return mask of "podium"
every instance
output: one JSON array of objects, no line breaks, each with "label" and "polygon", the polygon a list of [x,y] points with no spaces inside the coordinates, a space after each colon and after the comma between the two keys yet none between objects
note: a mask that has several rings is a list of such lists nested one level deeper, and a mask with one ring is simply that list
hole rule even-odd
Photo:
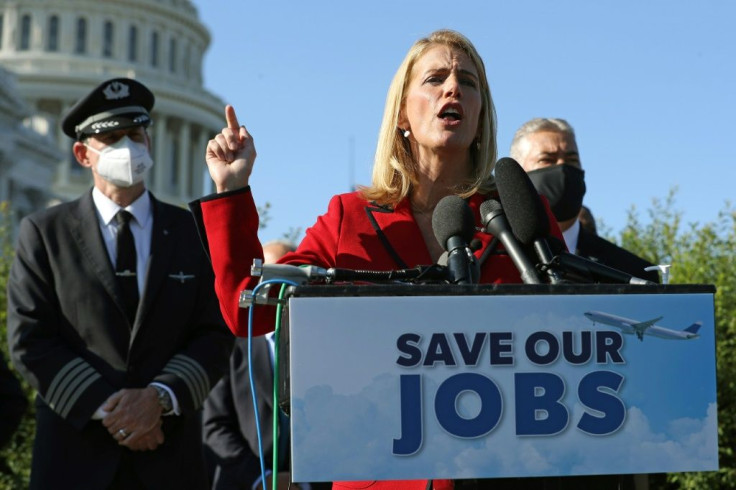
[{"label": "podium", "polygon": [[396,285],[346,286],[297,286],[289,298],[280,341],[289,358],[283,363],[281,404],[291,416],[293,481],[451,479],[706,471],[718,469],[718,440],[713,287],[697,285],[472,285]]}]

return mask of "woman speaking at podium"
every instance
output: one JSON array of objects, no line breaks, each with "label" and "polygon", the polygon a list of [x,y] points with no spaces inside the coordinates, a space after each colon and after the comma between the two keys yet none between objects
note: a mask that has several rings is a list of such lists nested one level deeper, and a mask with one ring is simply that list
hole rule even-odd
[{"label": "woman speaking at podium", "polygon": [[[310,229],[296,251],[283,257],[279,263],[348,269],[386,271],[435,264],[445,250],[435,237],[432,227],[432,214],[438,202],[446,196],[457,195],[466,200],[475,216],[476,229],[481,228],[479,213],[480,204],[495,193],[491,174],[497,153],[495,111],[482,59],[470,41],[458,32],[441,29],[416,42],[410,49],[395,75],[389,88],[375,156],[372,184],[355,192],[333,196],[326,211]],[[227,125],[207,146],[206,161],[217,192],[193,204],[196,215],[200,213],[216,278],[215,287],[226,322],[237,336],[246,336],[248,331],[248,310],[239,308],[237,299],[240,291],[254,288],[259,278],[250,278],[250,268],[255,258],[262,258],[262,249],[257,235],[258,217],[249,182],[256,156],[253,138],[239,121],[232,105],[225,108]],[[491,253],[480,266],[479,283],[519,283],[520,276],[508,255]],[[334,489],[356,488],[416,490],[453,488],[452,482],[445,480],[414,480],[410,481],[335,482]],[[253,335],[261,335],[273,329],[275,308],[257,306]],[[474,237],[483,245],[473,252],[479,259],[493,239],[487,233],[476,232]]]}]

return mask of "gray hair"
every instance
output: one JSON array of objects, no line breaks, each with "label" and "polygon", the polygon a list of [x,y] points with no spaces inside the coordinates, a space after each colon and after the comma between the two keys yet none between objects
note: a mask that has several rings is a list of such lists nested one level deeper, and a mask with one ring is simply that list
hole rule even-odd
[{"label": "gray hair", "polygon": [[528,135],[542,131],[551,131],[570,134],[575,139],[574,129],[566,120],[559,118],[534,118],[524,123],[516,132],[512,140],[509,153],[511,158],[519,162],[525,158],[525,152],[523,142]]}]

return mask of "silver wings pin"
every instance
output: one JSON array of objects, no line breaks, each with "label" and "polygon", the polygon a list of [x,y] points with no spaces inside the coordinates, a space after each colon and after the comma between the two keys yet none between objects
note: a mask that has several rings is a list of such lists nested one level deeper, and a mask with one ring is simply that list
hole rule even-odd
[{"label": "silver wings pin", "polygon": [[183,284],[184,282],[188,280],[193,279],[196,277],[194,274],[184,274],[182,270],[177,274],[169,274],[169,278],[173,279],[178,280]]}]

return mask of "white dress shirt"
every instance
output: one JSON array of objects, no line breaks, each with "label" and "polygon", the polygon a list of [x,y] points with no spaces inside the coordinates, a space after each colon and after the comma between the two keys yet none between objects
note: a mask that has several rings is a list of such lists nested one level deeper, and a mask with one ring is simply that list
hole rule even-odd
[{"label": "white dress shirt", "polygon": [[[120,210],[127,210],[133,217],[129,225],[134,239],[136,250],[136,276],[139,294],[141,297],[144,290],[150,255],[153,220],[153,213],[151,200],[148,192],[144,191],[141,196],[128,206],[122,207],[103,194],[98,188],[94,187],[92,193],[93,202],[97,211],[98,221],[111,264],[115,265],[117,256],[117,238],[118,228],[114,218]],[[159,386],[166,390],[171,397],[173,410],[165,415],[176,414],[180,413],[178,401],[173,391],[166,385],[156,382],[150,384]],[[93,419],[102,419],[107,413],[100,406],[93,416]]]},{"label": "white dress shirt", "polygon": [[569,252],[573,254],[576,254],[578,238],[579,238],[580,224],[579,220],[576,219],[572,226],[566,230],[562,232],[565,242]]},{"label": "white dress shirt", "polygon": [[151,200],[148,192],[144,192],[138,199],[125,208],[120,206],[111,200],[95,187],[92,192],[93,201],[97,210],[99,224],[106,247],[112,264],[116,264],[116,244],[118,228],[114,218],[120,210],[127,210],[133,217],[130,222],[130,229],[134,239],[136,250],[136,269],[138,288],[141,297],[145,284],[146,274],[150,252],[153,220]]}]

